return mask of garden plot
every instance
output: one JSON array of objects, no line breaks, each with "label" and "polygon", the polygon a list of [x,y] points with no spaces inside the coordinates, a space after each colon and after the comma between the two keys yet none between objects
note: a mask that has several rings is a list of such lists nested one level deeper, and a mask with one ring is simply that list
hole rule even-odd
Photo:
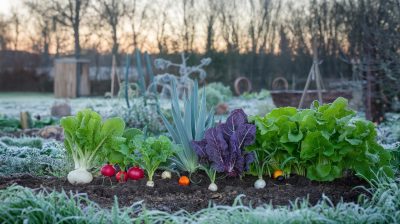
[{"label": "garden plot", "polygon": [[207,189],[208,185],[208,179],[206,175],[202,173],[197,174],[191,178],[198,183],[185,187],[177,185],[179,177],[173,175],[172,179],[161,179],[161,173],[157,173],[154,178],[157,185],[153,188],[146,187],[146,182],[144,179],[136,181],[131,180],[122,184],[112,177],[112,185],[110,185],[110,181],[101,177],[96,177],[89,185],[75,186],[70,184],[65,178],[47,177],[37,177],[29,175],[18,175],[10,177],[0,178],[0,189],[4,189],[14,184],[16,184],[34,189],[43,187],[48,190],[85,193],[88,195],[89,199],[97,203],[104,208],[111,208],[114,204],[114,196],[118,197],[118,204],[122,207],[128,207],[141,200],[146,208],[153,210],[159,210],[169,212],[175,212],[183,209],[190,212],[195,212],[208,207],[210,203],[221,205],[232,205],[237,197],[242,195],[242,201],[244,205],[257,207],[269,203],[276,207],[288,205],[291,201],[307,199],[314,206],[324,196],[329,197],[332,203],[337,205],[340,201],[349,202],[356,202],[359,195],[367,192],[361,189],[353,189],[357,186],[367,186],[367,183],[355,177],[346,177],[332,182],[322,183],[312,181],[300,176],[294,176],[286,180],[280,181],[268,179],[265,190],[257,190],[252,186],[256,178],[247,176],[241,180],[234,178],[219,179],[218,183],[220,190],[211,194]]},{"label": "garden plot", "polygon": [[[85,207],[82,214],[95,205],[95,211],[133,212],[121,219],[135,219],[148,218],[153,221],[157,218],[178,220],[189,219],[194,222],[204,212],[226,211],[230,207],[237,215],[244,211],[255,212],[263,211],[273,215],[285,208],[290,216],[299,211],[314,214],[309,220],[317,220],[325,216],[335,221],[342,218],[325,214],[320,217],[314,211],[343,211],[342,206],[349,207],[348,214],[363,210],[370,212],[367,217],[359,216],[356,220],[398,220],[397,216],[386,213],[380,218],[377,213],[384,205],[377,204],[375,197],[399,194],[395,190],[398,155],[395,148],[387,149],[379,145],[374,124],[359,117],[347,105],[347,100],[339,97],[334,103],[321,105],[315,103],[311,109],[279,108],[260,115],[252,109],[252,100],[231,99],[232,105],[237,105],[255,113],[250,116],[242,109],[232,109],[227,117],[216,123],[213,113],[208,110],[205,98],[196,99],[198,89],[194,88],[189,98],[182,103],[174,92],[171,100],[160,103],[163,108],[158,116],[165,126],[165,132],[157,134],[147,132],[146,128],[140,129],[127,126],[126,120],[107,111],[124,105],[121,99],[106,100],[98,99],[78,99],[75,105],[87,105],[88,100],[109,116],[104,116],[95,109],[78,110],[73,116],[61,118],[60,123],[65,133],[64,142],[34,138],[0,138],[0,153],[2,157],[0,181],[0,194],[10,209],[15,202],[14,192],[24,192],[27,196],[21,203],[30,198],[43,197],[63,197],[64,191],[87,195],[87,199],[78,200],[69,206]],[[111,103],[105,108],[100,105],[104,101]],[[29,189],[17,189],[14,185],[20,185]],[[198,214],[190,218],[184,214]],[[30,189],[38,189],[32,195]],[[18,166],[14,171],[7,168]],[[71,195],[66,197],[80,197]]]}]

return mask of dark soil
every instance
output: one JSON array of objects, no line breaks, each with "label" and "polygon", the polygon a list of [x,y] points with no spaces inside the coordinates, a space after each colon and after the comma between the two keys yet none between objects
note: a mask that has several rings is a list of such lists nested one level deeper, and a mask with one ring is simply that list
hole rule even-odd
[{"label": "dark soil", "polygon": [[253,186],[256,177],[246,176],[241,180],[238,178],[230,178],[218,179],[216,182],[219,188],[217,192],[212,192],[207,189],[209,182],[208,178],[202,174],[195,175],[193,179],[200,182],[186,187],[178,185],[178,177],[176,176],[169,180],[162,180],[159,173],[154,176],[155,184],[155,188],[145,187],[146,180],[134,181],[130,180],[126,183],[117,183],[115,179],[112,179],[113,184],[111,187],[109,179],[105,179],[103,185],[103,177],[96,177],[89,185],[75,186],[69,184],[67,180],[54,177],[35,177],[28,175],[4,177],[0,177],[0,189],[3,189],[13,184],[16,184],[31,188],[38,188],[42,186],[46,188],[83,193],[87,193],[90,199],[107,208],[111,207],[114,201],[114,195],[118,196],[119,206],[130,206],[135,202],[143,200],[146,207],[150,209],[156,209],[170,212],[182,209],[189,211],[196,211],[208,207],[209,202],[215,203],[221,205],[232,205],[236,197],[241,194],[246,195],[242,198],[243,204],[256,206],[265,203],[271,203],[275,206],[282,205],[289,205],[289,201],[293,201],[297,198],[308,198],[313,205],[320,200],[323,194],[329,197],[334,204],[342,200],[346,202],[355,202],[359,194],[364,193],[360,188],[354,189],[352,188],[362,185],[366,186],[365,182],[355,177],[347,177],[331,182],[314,182],[300,176],[292,176],[291,178],[281,181],[266,179],[267,185],[263,190],[256,190]]}]

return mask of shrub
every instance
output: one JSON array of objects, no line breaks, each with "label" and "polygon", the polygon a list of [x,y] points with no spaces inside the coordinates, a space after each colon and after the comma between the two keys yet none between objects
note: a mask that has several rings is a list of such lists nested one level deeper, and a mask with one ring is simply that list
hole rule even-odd
[{"label": "shrub", "polygon": [[70,167],[70,164],[61,143],[53,141],[47,141],[43,142],[43,140],[38,138],[26,138],[14,139],[6,137],[2,137],[0,140],[0,175],[7,175],[19,173],[27,173],[35,175],[47,175],[64,176]]},{"label": "shrub", "polygon": [[115,107],[112,116],[118,116],[123,118],[125,122],[127,127],[134,128],[142,129],[146,128],[147,131],[151,133],[156,135],[162,133],[166,131],[166,129],[159,114],[157,112],[157,106],[150,104],[145,104],[144,98],[137,98],[130,101],[131,105],[131,108],[121,107]]},{"label": "shrub", "polygon": [[311,180],[328,181],[341,177],[344,171],[349,169],[368,179],[373,178],[372,171],[383,169],[390,177],[394,174],[390,166],[391,153],[377,143],[375,127],[373,123],[357,117],[355,112],[349,109],[347,99],[339,98],[330,104],[320,105],[315,101],[311,109],[299,110],[292,107],[285,107],[275,109],[264,117],[256,116],[252,118],[257,127],[256,143],[248,150],[261,151],[268,156],[268,164],[273,169],[282,168],[287,174],[294,173],[305,175]]},{"label": "shrub", "polygon": [[252,99],[263,100],[270,96],[270,92],[268,90],[264,89],[263,89],[259,92],[254,92],[252,93],[246,92],[241,95],[242,98],[247,99]]},{"label": "shrub", "polygon": [[209,108],[211,108],[219,104],[220,103],[228,101],[231,97],[232,99],[232,92],[228,86],[224,86],[222,83],[218,82],[214,82],[207,85],[205,86],[207,94],[206,99],[208,109]]}]

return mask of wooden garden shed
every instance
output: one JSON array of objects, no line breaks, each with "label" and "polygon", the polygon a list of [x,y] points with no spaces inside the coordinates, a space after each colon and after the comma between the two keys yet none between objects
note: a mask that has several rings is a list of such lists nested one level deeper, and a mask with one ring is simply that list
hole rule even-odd
[{"label": "wooden garden shed", "polygon": [[90,60],[85,59],[65,58],[55,59],[54,66],[54,94],[56,98],[75,98],[81,96],[86,96],[90,95],[90,88],[89,65]]}]

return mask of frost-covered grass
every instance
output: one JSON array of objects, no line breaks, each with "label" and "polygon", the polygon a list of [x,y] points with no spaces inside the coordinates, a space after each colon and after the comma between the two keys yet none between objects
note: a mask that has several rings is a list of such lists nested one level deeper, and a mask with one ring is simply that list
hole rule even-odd
[{"label": "frost-covered grass", "polygon": [[337,223],[400,223],[400,185],[399,180],[395,180],[384,177],[380,177],[378,182],[373,183],[373,187],[369,189],[370,195],[361,197],[358,203],[347,203],[341,202],[334,206],[328,198],[323,197],[320,202],[312,207],[306,200],[294,202],[288,206],[274,207],[268,204],[254,208],[242,205],[239,197],[232,206],[220,206],[212,205],[195,213],[180,211],[172,214],[160,211],[146,210],[139,202],[125,208],[118,208],[117,198],[112,209],[102,209],[95,203],[90,201],[85,195],[62,192],[35,191],[17,186],[13,186],[0,191],[0,223],[7,223],[50,223],[216,223],[220,224],[231,223]]},{"label": "frost-covered grass", "polygon": [[[55,99],[52,94],[28,93],[0,93],[0,105],[3,105],[0,109],[0,114],[4,114],[11,117],[19,117],[19,113],[22,111],[29,111],[33,116],[38,115],[43,117],[50,116],[50,110],[52,105],[56,102],[64,102],[64,99]],[[120,98],[106,99],[102,97],[84,97],[82,98],[70,99],[66,101],[71,105],[72,110],[72,114],[76,114],[80,110],[84,108],[90,108],[99,113],[104,117],[108,117],[113,115],[120,110],[126,109],[126,103],[124,98]],[[274,107],[271,96],[260,99],[252,98],[232,97],[227,103],[230,110],[241,108],[249,115],[263,115]],[[160,107],[163,109],[170,109],[170,99],[160,99]],[[141,99],[131,99],[131,101],[140,100],[141,102]],[[130,104],[132,105],[139,104],[134,102]]]},{"label": "frost-covered grass", "polygon": [[[149,105],[143,106],[143,100],[138,98],[132,99],[130,103],[131,107],[130,109],[127,108],[125,100],[121,98],[107,99],[97,97],[95,98],[81,98],[66,100],[71,106],[72,114],[75,114],[79,111],[85,108],[89,108],[99,113],[102,117],[106,118],[114,116],[119,116],[123,118],[129,127],[133,127],[142,129],[146,126],[149,131],[155,134],[165,132],[165,128],[157,112],[156,106]],[[35,94],[31,97],[28,93],[25,97],[17,94],[13,95],[4,94],[0,93],[0,114],[6,115],[13,118],[19,119],[20,112],[27,111],[34,117],[39,114],[42,118],[50,116],[50,112],[52,105],[56,102],[62,102],[65,100],[52,98],[52,95],[43,95]],[[235,97],[226,102],[230,111],[241,107],[248,115],[264,115],[269,112],[275,107],[271,98],[261,99],[246,99]],[[164,110],[170,109],[170,99],[160,99],[160,108]],[[216,121],[225,120],[228,114],[222,115],[216,115]]]},{"label": "frost-covered grass", "polygon": [[75,114],[80,110],[84,108],[90,108],[95,110],[99,112],[104,116],[110,113],[116,105],[123,103],[122,99],[114,98],[116,99],[105,99],[102,97],[87,97],[72,99],[67,100],[54,98],[52,94],[26,93],[0,93],[0,103],[2,106],[0,110],[0,114],[4,114],[8,116],[14,117],[18,117],[21,111],[26,111],[30,112],[32,116],[39,115],[43,117],[50,116],[51,109],[52,105],[56,102],[68,102],[71,106],[73,115]]},{"label": "frost-covered grass", "polygon": [[42,175],[65,176],[71,165],[67,157],[64,149],[62,143],[50,140],[45,140],[38,138],[29,138],[25,137],[21,138],[0,137],[0,175],[7,175],[19,173],[28,173],[34,175]]}]

